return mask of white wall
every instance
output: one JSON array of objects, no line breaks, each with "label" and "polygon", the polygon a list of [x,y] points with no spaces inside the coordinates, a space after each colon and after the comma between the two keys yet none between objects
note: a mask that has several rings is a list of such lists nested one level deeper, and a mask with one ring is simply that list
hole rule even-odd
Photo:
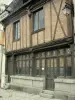
[{"label": "white wall", "polygon": [[6,80],[5,69],[6,58],[5,53],[5,47],[3,45],[2,49],[3,47],[2,54],[2,66],[1,70],[2,68],[1,73],[1,88],[4,88],[6,83]]},{"label": "white wall", "polygon": [[2,65],[2,45],[0,45],[0,79],[1,81],[1,77]]}]

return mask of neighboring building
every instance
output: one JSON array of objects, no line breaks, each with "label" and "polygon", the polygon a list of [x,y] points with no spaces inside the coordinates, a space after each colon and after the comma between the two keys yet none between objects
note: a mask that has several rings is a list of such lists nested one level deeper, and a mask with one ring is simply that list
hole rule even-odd
[{"label": "neighboring building", "polygon": [[[39,91],[44,89],[51,90],[56,89],[56,82],[61,83],[63,84],[63,79],[64,81],[66,77],[70,79],[71,77],[75,77],[74,58],[74,29],[73,21],[74,15],[73,8],[73,4],[72,0],[15,0],[9,5],[9,9],[5,10],[10,13],[7,16],[7,17],[1,20],[5,27],[5,39],[6,55],[7,60],[6,63],[6,73],[8,76],[8,82],[12,83],[11,84],[11,87],[15,88],[17,87],[21,88],[26,89],[25,91],[27,91],[27,88],[31,87],[38,90]],[[64,12],[63,14],[64,9],[66,9],[66,8],[71,10],[71,12]],[[61,78],[62,81],[60,82],[57,81],[59,80],[58,77],[62,76],[64,78]],[[63,15],[66,13],[67,15],[68,16]],[[56,80],[56,77],[58,80]],[[66,83],[65,80],[64,83]],[[55,79],[55,83],[54,82],[54,81]]]},{"label": "neighboring building", "polygon": [[1,81],[2,69],[3,56],[4,47],[5,43],[5,39],[4,34],[3,27],[4,26],[0,25],[0,87],[1,85]]},{"label": "neighboring building", "polygon": [[[6,62],[5,57],[5,39],[4,26],[3,27],[2,23],[0,23],[0,87],[3,88],[4,88],[6,82],[6,78],[4,77],[6,77],[5,72],[5,60]],[[9,14],[5,12],[5,10],[7,7],[8,6],[4,4],[0,4],[0,21],[5,18],[5,17]],[[4,13],[4,14],[3,15],[3,13]],[[1,18],[1,16],[2,16],[2,17]]]}]

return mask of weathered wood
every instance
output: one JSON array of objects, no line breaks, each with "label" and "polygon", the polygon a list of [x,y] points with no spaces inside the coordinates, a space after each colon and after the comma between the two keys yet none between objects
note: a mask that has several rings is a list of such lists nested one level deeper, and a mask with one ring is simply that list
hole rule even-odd
[{"label": "weathered wood", "polygon": [[[18,50],[31,47],[36,46],[40,44],[42,44],[53,41],[54,40],[58,40],[64,38],[73,36],[72,35],[72,25],[71,21],[72,21],[71,17],[72,17],[70,13],[70,16],[67,17],[64,15],[62,10],[65,5],[65,0],[55,0],[51,1],[45,4],[45,2],[42,6],[44,11],[44,15],[45,29],[37,31],[35,34],[32,34],[33,28],[33,13],[31,17],[31,18],[27,15],[29,14],[25,14],[25,10],[23,14],[19,14],[19,17],[16,16],[16,18],[13,18],[12,19],[13,22],[10,22],[10,23],[6,28],[6,44],[7,52],[15,50]],[[17,17],[19,21],[20,19],[20,40],[18,41],[13,41],[13,33],[14,35],[13,23],[16,20],[14,19],[18,20],[16,19]],[[36,8],[38,9],[38,5]],[[32,9],[31,9],[32,11],[34,10]],[[69,25],[70,23],[70,27]],[[10,37],[12,38],[9,38]]]}]

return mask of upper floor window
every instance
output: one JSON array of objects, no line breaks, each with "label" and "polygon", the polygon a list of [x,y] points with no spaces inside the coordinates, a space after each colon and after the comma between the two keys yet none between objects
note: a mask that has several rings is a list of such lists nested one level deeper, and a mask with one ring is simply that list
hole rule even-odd
[{"label": "upper floor window", "polygon": [[42,8],[41,10],[40,10],[36,12],[34,12],[33,17],[33,30],[36,31],[40,29],[44,28],[44,12]]},{"label": "upper floor window", "polygon": [[20,21],[18,21],[14,23],[14,40],[19,40],[20,38]]}]

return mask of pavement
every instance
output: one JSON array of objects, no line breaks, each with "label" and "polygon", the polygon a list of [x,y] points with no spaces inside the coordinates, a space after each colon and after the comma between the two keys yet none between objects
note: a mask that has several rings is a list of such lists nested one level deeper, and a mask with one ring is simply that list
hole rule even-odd
[{"label": "pavement", "polygon": [[[29,94],[24,92],[12,90],[6,90],[0,89],[0,100],[51,100],[48,98],[39,97],[41,96],[39,95]],[[54,100],[54,99],[50,99],[52,100]]]}]

